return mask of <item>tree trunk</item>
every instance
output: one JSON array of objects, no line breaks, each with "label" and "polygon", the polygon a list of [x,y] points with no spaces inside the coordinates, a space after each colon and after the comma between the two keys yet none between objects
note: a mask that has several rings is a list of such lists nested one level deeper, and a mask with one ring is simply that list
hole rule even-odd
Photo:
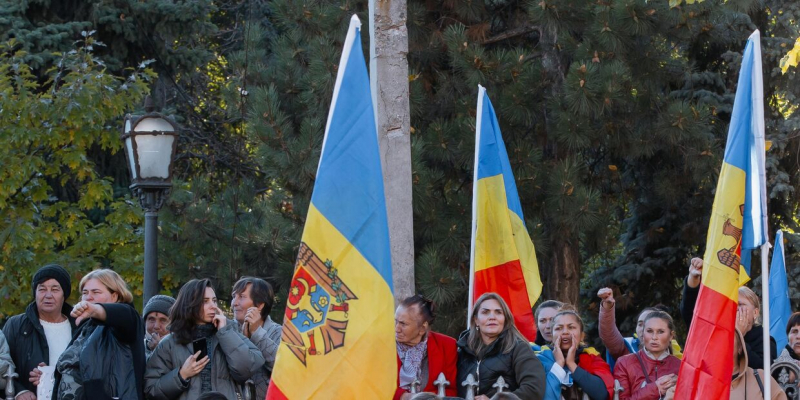
[{"label": "tree trunk", "polygon": [[410,115],[407,52],[408,54],[407,11],[406,0],[369,0],[370,26],[370,76],[373,101],[375,109],[385,188],[392,261],[395,303],[415,293],[411,158],[410,149]]},{"label": "tree trunk", "polygon": [[578,243],[573,243],[569,237],[563,237],[555,240],[553,247],[553,251],[551,261],[545,269],[543,279],[543,300],[548,300],[552,299],[578,306],[580,290],[580,256]]}]

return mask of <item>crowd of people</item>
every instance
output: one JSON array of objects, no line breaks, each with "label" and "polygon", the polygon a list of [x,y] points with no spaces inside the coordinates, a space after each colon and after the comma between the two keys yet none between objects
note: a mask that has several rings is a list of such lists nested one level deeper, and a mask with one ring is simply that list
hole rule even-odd
[{"label": "crowd of people", "polygon": [[[171,400],[265,398],[283,328],[269,317],[275,297],[270,284],[260,278],[242,277],[231,289],[233,319],[228,319],[219,306],[214,288],[209,279],[194,279],[183,285],[176,298],[160,295],[150,298],[140,316],[132,304],[133,297],[124,280],[111,269],[94,270],[79,282],[80,301],[72,307],[66,302],[71,290],[70,274],[58,264],[41,267],[32,278],[33,301],[23,313],[9,318],[0,334],[0,377],[13,365],[19,376],[13,380],[13,392],[18,400],[35,400],[44,387],[52,391],[51,399],[76,400],[82,399]],[[403,300],[396,309],[397,384],[394,400],[442,399],[434,393],[444,376],[446,397],[463,397],[472,389],[476,400],[502,399],[549,400],[606,400],[618,395],[620,399],[670,399],[674,394],[682,356],[672,316],[660,305],[645,308],[639,313],[634,334],[625,338],[616,326],[614,292],[607,287],[599,290],[599,337],[607,350],[604,356],[588,344],[582,318],[573,306],[548,299],[533,310],[538,334],[532,344],[515,327],[514,317],[502,296],[487,292],[475,300],[468,329],[455,338],[431,330],[436,318],[435,304],[419,294]],[[773,400],[787,397],[769,373],[762,371],[764,357],[775,360],[778,350],[771,337],[770,354],[763,354],[764,339],[758,327],[761,323],[760,299],[751,289],[741,287],[739,294],[730,399],[763,398],[764,385],[770,384]],[[694,258],[685,281],[679,314],[689,326],[702,277],[702,260]],[[789,343],[782,351],[800,367],[800,313],[794,313],[786,328]]]}]

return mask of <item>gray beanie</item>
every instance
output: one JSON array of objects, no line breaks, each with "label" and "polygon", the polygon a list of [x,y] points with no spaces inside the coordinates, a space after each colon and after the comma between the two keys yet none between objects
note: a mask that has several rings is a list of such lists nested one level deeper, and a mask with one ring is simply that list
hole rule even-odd
[{"label": "gray beanie", "polygon": [[169,311],[172,306],[176,300],[172,297],[164,295],[157,295],[150,298],[143,310],[143,319],[146,319],[148,314],[152,312],[159,312],[168,316],[169,316]]}]

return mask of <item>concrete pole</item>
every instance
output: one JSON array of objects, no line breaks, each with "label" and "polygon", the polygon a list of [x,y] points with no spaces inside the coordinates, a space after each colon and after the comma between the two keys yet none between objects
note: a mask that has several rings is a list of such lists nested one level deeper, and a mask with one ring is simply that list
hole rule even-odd
[{"label": "concrete pole", "polygon": [[370,80],[380,146],[390,234],[395,303],[415,293],[411,155],[409,90],[407,52],[408,54],[407,9],[406,0],[369,0],[370,56]]}]

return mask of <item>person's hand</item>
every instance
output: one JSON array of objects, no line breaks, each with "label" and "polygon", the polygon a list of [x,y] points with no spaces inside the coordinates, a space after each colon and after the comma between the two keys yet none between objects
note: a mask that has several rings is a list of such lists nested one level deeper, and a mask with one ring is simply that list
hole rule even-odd
[{"label": "person's hand", "polygon": [[147,342],[147,346],[150,351],[154,350],[162,339],[162,336],[157,332],[153,332],[152,334],[148,333],[146,333]]},{"label": "person's hand", "polygon": [[211,360],[206,356],[199,360],[196,359],[200,355],[200,351],[199,351],[187,358],[183,365],[179,370],[179,374],[182,379],[186,381],[200,373],[206,365]]},{"label": "person's hand", "polygon": [[101,306],[97,304],[90,303],[85,301],[81,301],[73,307],[73,311],[69,314],[76,319],[76,325],[80,325],[83,321],[93,317],[103,311]]},{"label": "person's hand", "polygon": [[754,316],[752,312],[747,308],[739,307],[737,311],[736,327],[743,335],[749,332],[752,328],[754,324]]},{"label": "person's hand", "polygon": [[578,344],[578,338],[573,335],[572,338],[572,342],[570,347],[565,358],[565,363],[570,372],[574,372],[577,367],[577,361],[576,363]]},{"label": "person's hand", "polygon": [[601,300],[601,306],[609,308],[613,307],[615,303],[615,300],[613,296],[613,289],[605,287],[598,291],[597,295]]},{"label": "person's hand", "polygon": [[703,263],[703,259],[697,257],[691,258],[689,269],[689,274],[687,280],[687,285],[691,288],[696,288],[700,285],[702,278]]},{"label": "person's hand", "polygon": [[16,396],[14,400],[36,400],[36,394],[30,391],[27,391]]},{"label": "person's hand", "polygon": [[250,338],[253,332],[259,327],[263,325],[263,322],[261,318],[261,313],[259,309],[255,307],[251,307],[247,309],[244,321],[243,333],[246,337]]},{"label": "person's hand", "polygon": [[562,350],[558,347],[557,342],[552,344],[553,348],[552,352],[553,352],[555,363],[557,363],[560,367],[564,368],[566,364],[565,363],[565,357]]},{"label": "person's hand", "polygon": [[656,380],[656,384],[659,390],[659,393],[663,396],[670,388],[675,386],[677,382],[677,376],[674,374],[669,374],[663,376]]},{"label": "person's hand", "polygon": [[[29,372],[29,382],[31,382],[34,386],[38,386],[41,377],[43,373],[38,367]],[[46,366],[46,364],[42,362],[41,362],[37,365],[40,367]]]},{"label": "person's hand", "polygon": [[216,329],[219,330],[226,326],[227,321],[227,317],[223,314],[222,310],[217,307],[216,308],[216,314],[212,322]]}]

